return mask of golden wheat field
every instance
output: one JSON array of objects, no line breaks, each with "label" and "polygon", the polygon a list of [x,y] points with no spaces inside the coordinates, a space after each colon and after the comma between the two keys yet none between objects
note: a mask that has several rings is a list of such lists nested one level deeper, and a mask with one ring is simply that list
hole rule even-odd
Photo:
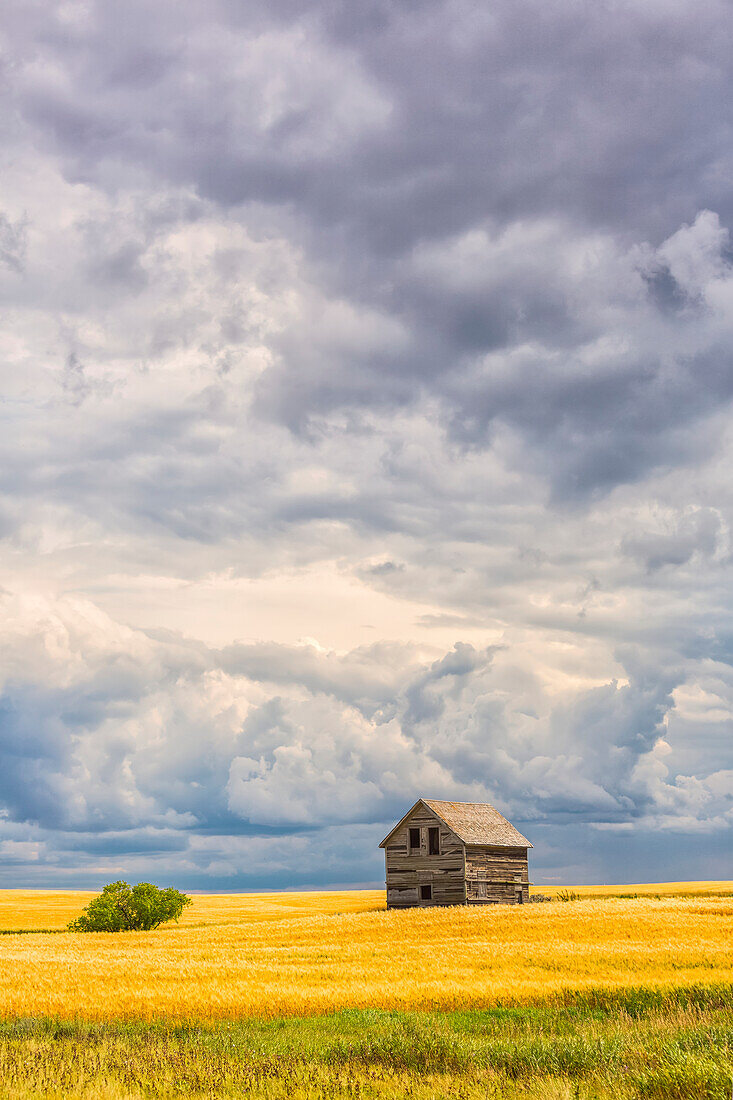
[{"label": "golden wheat field", "polygon": [[[92,1020],[169,1019],[208,1021],[245,1017],[306,1016],[347,1008],[454,1009],[561,999],[563,992],[643,986],[663,988],[733,982],[733,898],[724,896],[732,884],[701,884],[696,896],[666,896],[658,885],[653,897],[609,897],[523,906],[386,911],[381,891],[268,895],[212,895],[195,897],[184,922],[149,933],[99,934],[40,933],[0,935],[0,1013],[6,1017],[51,1016]],[[0,895],[0,916],[6,928],[58,927],[80,911],[90,895],[10,892]]]}]

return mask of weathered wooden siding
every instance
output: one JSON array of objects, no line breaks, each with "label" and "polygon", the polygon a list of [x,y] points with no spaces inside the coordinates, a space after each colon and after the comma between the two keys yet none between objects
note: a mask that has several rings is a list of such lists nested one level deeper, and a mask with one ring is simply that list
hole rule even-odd
[{"label": "weathered wooden siding", "polygon": [[[417,807],[390,839],[385,849],[387,900],[388,908],[465,904],[464,845],[447,826],[425,807]],[[440,855],[428,854],[428,828],[437,827],[440,831]],[[409,828],[420,828],[421,842],[419,851],[409,851]],[[421,900],[419,886],[429,884],[432,888],[432,901]]]},{"label": "weathered wooden siding", "polygon": [[527,848],[504,848],[484,846],[466,846],[466,897],[468,904],[481,904],[529,902],[529,886]]}]

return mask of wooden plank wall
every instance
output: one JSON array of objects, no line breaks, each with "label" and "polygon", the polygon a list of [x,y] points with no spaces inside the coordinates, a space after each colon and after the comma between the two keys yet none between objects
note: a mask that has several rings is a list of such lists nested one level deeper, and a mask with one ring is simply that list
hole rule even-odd
[{"label": "wooden plank wall", "polygon": [[514,903],[518,902],[520,893],[523,902],[529,902],[529,886],[527,848],[495,848],[487,846],[467,846],[466,851],[466,890],[468,904]]},{"label": "wooden plank wall", "polygon": [[[388,908],[465,904],[465,876],[464,845],[449,828],[424,807],[418,807],[405,821],[399,830],[394,834],[385,848],[387,899]],[[440,855],[428,855],[428,827],[438,827],[440,831]],[[421,828],[421,846],[419,852],[409,853],[409,830],[412,826]],[[432,887],[432,901],[420,901],[419,886],[429,883]]]}]

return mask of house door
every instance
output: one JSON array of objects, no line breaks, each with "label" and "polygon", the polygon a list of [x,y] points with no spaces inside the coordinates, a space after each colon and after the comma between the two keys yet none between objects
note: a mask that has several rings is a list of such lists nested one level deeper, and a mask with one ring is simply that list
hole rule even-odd
[{"label": "house door", "polygon": [[523,904],[524,900],[522,887],[516,890],[516,904]]}]

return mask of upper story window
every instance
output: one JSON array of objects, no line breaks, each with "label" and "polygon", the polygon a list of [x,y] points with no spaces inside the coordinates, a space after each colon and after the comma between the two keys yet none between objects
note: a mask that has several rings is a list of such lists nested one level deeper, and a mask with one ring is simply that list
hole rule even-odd
[{"label": "upper story window", "polygon": [[418,827],[411,827],[409,830],[409,848],[410,852],[419,850],[421,845],[420,830]]},{"label": "upper story window", "polygon": [[428,855],[440,855],[440,831],[439,827],[430,827],[428,830]]}]

